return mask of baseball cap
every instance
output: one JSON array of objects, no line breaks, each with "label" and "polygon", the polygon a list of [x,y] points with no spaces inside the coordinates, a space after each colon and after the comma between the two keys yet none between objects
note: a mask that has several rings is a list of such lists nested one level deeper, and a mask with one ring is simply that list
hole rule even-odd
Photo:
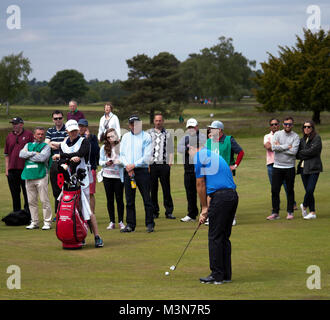
[{"label": "baseball cap", "polygon": [[191,127],[196,127],[198,124],[197,120],[193,118],[191,118],[187,120],[186,128]]},{"label": "baseball cap", "polygon": [[128,123],[133,123],[135,121],[140,121],[140,118],[136,115],[131,115],[128,120],[130,122]]},{"label": "baseball cap", "polygon": [[8,122],[11,123],[16,124],[23,123],[24,123],[23,119],[20,117],[15,117],[10,121]]},{"label": "baseball cap", "polygon": [[79,130],[79,128],[78,124],[76,120],[70,119],[72,120],[67,121],[65,125],[66,130],[70,132],[75,130]]},{"label": "baseball cap", "polygon": [[82,126],[86,126],[87,128],[88,124],[88,121],[85,119],[80,119],[78,122],[78,126],[81,125]]},{"label": "baseball cap", "polygon": [[217,129],[222,129],[223,131],[224,127],[224,126],[222,122],[220,121],[216,121],[218,120],[214,121],[210,124],[212,125],[207,126],[210,128]]}]

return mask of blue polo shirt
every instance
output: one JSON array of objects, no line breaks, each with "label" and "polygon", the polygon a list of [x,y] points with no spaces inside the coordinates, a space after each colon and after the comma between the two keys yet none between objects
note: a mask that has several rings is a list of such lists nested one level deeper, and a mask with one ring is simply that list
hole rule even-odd
[{"label": "blue polo shirt", "polygon": [[228,165],[224,159],[220,155],[213,152],[204,147],[204,148],[195,154],[194,158],[195,172],[196,178],[201,178],[205,177],[206,187],[207,194],[211,194],[216,191],[223,189],[236,189],[236,186],[234,182],[232,173]]}]

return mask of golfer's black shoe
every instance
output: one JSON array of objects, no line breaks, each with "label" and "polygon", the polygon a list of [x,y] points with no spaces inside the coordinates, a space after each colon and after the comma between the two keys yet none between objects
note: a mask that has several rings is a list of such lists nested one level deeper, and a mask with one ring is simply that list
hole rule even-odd
[{"label": "golfer's black shoe", "polygon": [[166,217],[166,219],[176,219],[176,217],[171,214],[167,214]]},{"label": "golfer's black shoe", "polygon": [[150,223],[147,227],[147,232],[149,233],[154,232],[154,226],[151,224]]},{"label": "golfer's black shoe", "polygon": [[159,211],[158,213],[154,213],[153,215],[154,219],[157,219],[159,216]]},{"label": "golfer's black shoe", "polygon": [[127,233],[134,232],[134,229],[132,228],[128,225],[127,224],[125,228],[120,230],[121,233]]},{"label": "golfer's black shoe", "polygon": [[210,276],[204,278],[200,278],[200,282],[202,283],[211,284],[222,284],[223,282],[224,281],[219,281],[215,279],[212,275],[208,275]]}]

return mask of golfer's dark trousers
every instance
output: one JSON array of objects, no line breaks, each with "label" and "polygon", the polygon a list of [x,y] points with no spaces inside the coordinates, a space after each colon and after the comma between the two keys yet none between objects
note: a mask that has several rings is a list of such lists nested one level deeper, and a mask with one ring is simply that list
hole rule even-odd
[{"label": "golfer's dark trousers", "polygon": [[294,192],[295,172],[295,168],[275,168],[274,166],[272,174],[272,205],[274,214],[279,214],[280,198],[280,192],[282,184],[285,182],[287,187],[287,213],[293,213],[294,209]]},{"label": "golfer's dark trousers", "polygon": [[57,199],[59,196],[61,192],[61,188],[58,185],[58,172],[59,174],[58,167],[58,163],[57,161],[53,161],[50,170],[50,175],[49,173],[50,179],[50,181],[52,188],[53,195],[55,200],[54,212],[57,213],[57,209],[59,204],[59,202]]},{"label": "golfer's dark trousers", "polygon": [[123,193],[124,189],[124,185],[121,181],[120,179],[103,177],[103,182],[107,200],[107,206],[109,217],[111,222],[115,223],[115,214],[114,201],[116,197],[117,210],[118,214],[118,222],[123,222],[124,210]]},{"label": "golfer's dark trousers", "polygon": [[231,243],[229,239],[231,234],[232,226],[238,204],[238,196],[235,190],[231,189],[222,189],[210,195],[211,199],[208,212],[209,222],[208,240],[209,242],[209,257],[211,274],[217,281],[230,280],[232,275],[231,258]]},{"label": "golfer's dark trousers", "polygon": [[136,226],[136,212],[135,203],[136,189],[138,188],[141,194],[143,200],[145,212],[145,225],[155,225],[154,220],[154,210],[150,195],[150,175],[147,168],[134,168],[135,178],[137,188],[133,189],[131,186],[131,181],[126,171],[125,170],[124,176],[124,180],[126,203],[126,223],[134,230]]},{"label": "golfer's dark trousers", "polygon": [[24,198],[24,209],[26,212],[30,212],[29,209],[27,194],[25,184],[25,180],[21,180],[21,175],[23,170],[19,169],[10,169],[9,171],[8,169],[8,174],[7,178],[9,187],[11,193],[13,206],[13,211],[19,211],[22,209],[21,204],[21,190],[22,190]]},{"label": "golfer's dark trousers", "polygon": [[167,164],[151,164],[150,167],[151,189],[151,199],[154,207],[155,213],[158,217],[159,212],[158,195],[158,181],[160,181],[163,193],[163,202],[165,209],[165,216],[172,214],[173,210],[173,201],[171,196],[170,183],[170,166]]}]

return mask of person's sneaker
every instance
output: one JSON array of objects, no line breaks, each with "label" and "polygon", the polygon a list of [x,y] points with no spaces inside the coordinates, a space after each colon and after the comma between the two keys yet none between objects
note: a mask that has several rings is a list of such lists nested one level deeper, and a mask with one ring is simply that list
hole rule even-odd
[{"label": "person's sneaker", "polygon": [[151,224],[150,223],[147,227],[147,232],[150,233],[154,232],[154,226]]},{"label": "person's sneaker", "polygon": [[278,214],[272,214],[265,219],[269,220],[276,220],[280,218]]},{"label": "person's sneaker", "polygon": [[122,233],[127,233],[134,232],[134,229],[129,226],[130,225],[125,225],[127,226],[119,231]]},{"label": "person's sneaker", "polygon": [[211,284],[221,284],[224,282],[222,281],[218,281],[211,275],[208,276],[204,278],[200,278],[200,282],[202,283]]},{"label": "person's sneaker", "polygon": [[230,283],[233,281],[230,279],[225,279],[224,278],[223,283]]},{"label": "person's sneaker", "polygon": [[111,222],[110,223],[107,228],[107,230],[110,230],[115,229],[115,223]]},{"label": "person's sneaker", "polygon": [[171,214],[167,214],[166,217],[166,219],[176,219],[176,217]]},{"label": "person's sneaker", "polygon": [[232,226],[234,226],[238,223],[237,222],[235,218],[234,219],[232,223]]},{"label": "person's sneaker", "polygon": [[308,213],[310,214],[308,214],[303,218],[307,220],[314,219],[316,218],[316,214]]},{"label": "person's sneaker", "polygon": [[40,227],[36,224],[32,223],[25,228],[31,230],[33,229],[37,229]]},{"label": "person's sneaker", "polygon": [[293,213],[288,213],[286,219],[288,220],[292,220],[294,217]]},{"label": "person's sneaker", "polygon": [[157,219],[159,216],[159,212],[153,214],[154,219]]},{"label": "person's sneaker", "polygon": [[120,221],[118,225],[120,230],[123,230],[125,227],[124,223],[121,221]]},{"label": "person's sneaker", "polygon": [[180,219],[181,222],[191,222],[196,220],[194,219],[193,219],[187,215],[185,217]]},{"label": "person's sneaker", "polygon": [[51,228],[52,227],[48,224],[44,224],[42,228],[42,230],[50,230]]},{"label": "person's sneaker", "polygon": [[302,216],[303,218],[307,216],[307,212],[305,208],[304,210],[304,207],[302,203],[301,202],[300,207],[302,212]]},{"label": "person's sneaker", "polygon": [[95,236],[95,246],[96,248],[103,247],[104,245],[103,241],[99,236]]},{"label": "person's sneaker", "polygon": [[209,218],[207,218],[204,224],[208,226],[209,224]]}]

